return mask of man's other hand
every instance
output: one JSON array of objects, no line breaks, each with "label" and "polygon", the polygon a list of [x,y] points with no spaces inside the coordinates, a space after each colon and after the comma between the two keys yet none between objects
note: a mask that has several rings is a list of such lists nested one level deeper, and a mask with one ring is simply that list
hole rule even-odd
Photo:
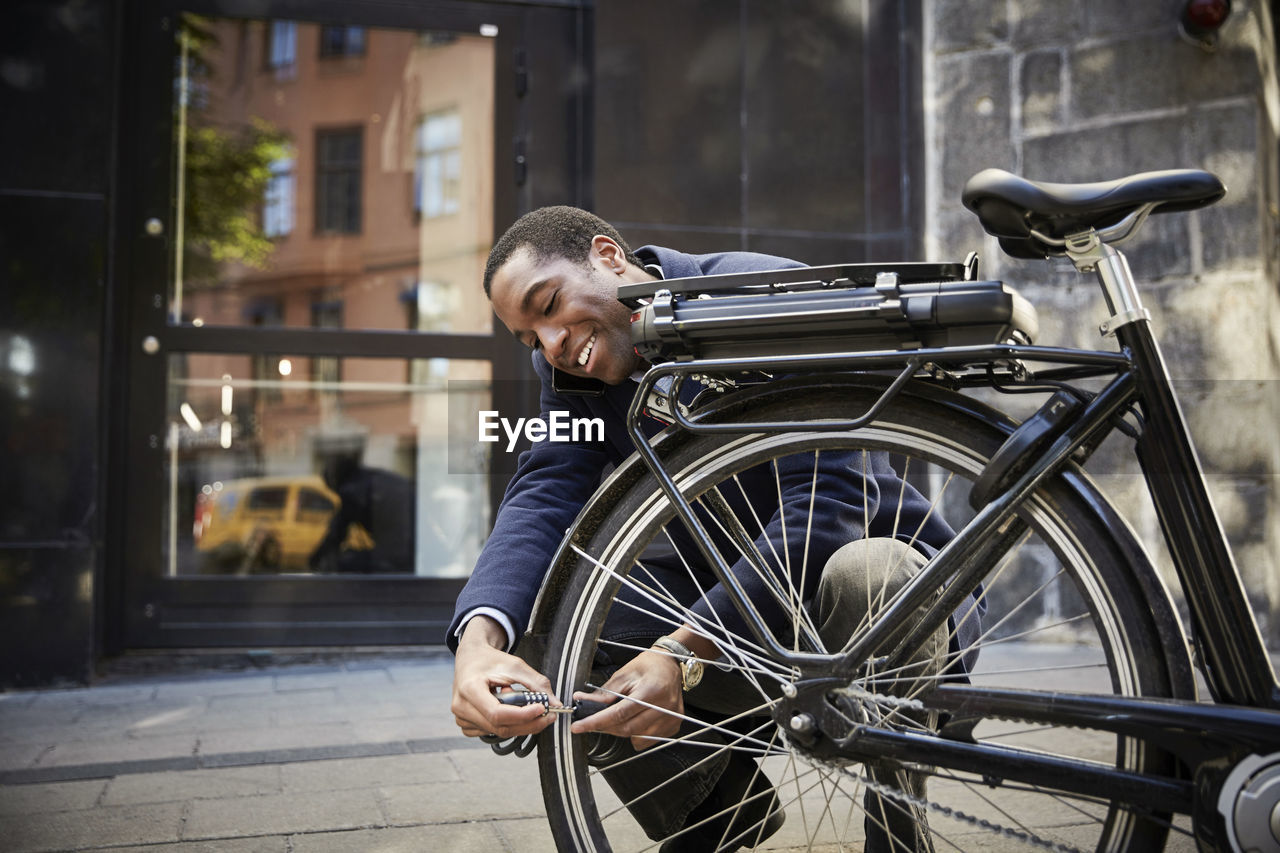
[{"label": "man's other hand", "polygon": [[672,657],[646,650],[622,667],[595,693],[576,693],[574,698],[612,704],[612,706],[573,724],[572,732],[576,734],[597,731],[629,738],[635,750],[642,750],[661,742],[653,738],[672,738],[678,731],[684,711],[681,673],[679,665]]}]

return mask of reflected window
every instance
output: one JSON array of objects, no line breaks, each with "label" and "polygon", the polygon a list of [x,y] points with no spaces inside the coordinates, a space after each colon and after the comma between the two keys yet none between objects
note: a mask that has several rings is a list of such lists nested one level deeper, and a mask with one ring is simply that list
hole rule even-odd
[{"label": "reflected window", "polygon": [[358,56],[363,56],[365,52],[365,28],[356,26],[322,26],[320,37],[320,58],[328,58]]},{"label": "reflected window", "polygon": [[263,512],[283,511],[286,505],[287,489],[280,487],[256,488],[250,493],[247,503],[247,507],[250,511]]},{"label": "reflected window", "polygon": [[[184,192],[174,203],[174,232],[184,244],[174,255],[168,316],[175,322],[204,326],[243,326],[253,323],[245,308],[261,298],[278,298],[284,306],[277,324],[293,328],[310,327],[312,292],[340,281],[346,306],[345,329],[404,330],[406,321],[405,292],[417,281],[452,281],[447,332],[490,333],[494,317],[479,285],[493,234],[492,191],[495,41],[480,35],[336,26],[282,20],[253,22],[184,14],[174,69],[174,154]],[[269,68],[253,83],[240,72],[248,55]],[[270,78],[271,69],[288,69],[287,86]],[[317,59],[321,46],[348,59]]]},{"label": "reflected window", "polygon": [[294,221],[294,157],[282,157],[272,161],[269,167],[270,175],[266,186],[263,210],[263,232],[265,236],[273,238],[283,237],[292,232]]},{"label": "reflected window", "polygon": [[[431,371],[421,361],[398,359],[345,359],[334,369],[347,377],[338,394],[294,373],[273,380],[283,390],[279,400],[267,400],[260,380],[248,379],[249,356],[223,353],[194,353],[169,359],[166,558],[169,576],[377,574],[459,578],[468,574],[483,543],[489,524],[488,472],[491,447],[476,436],[477,412],[493,407],[489,362],[439,358]],[[435,374],[433,381],[417,384],[403,382],[406,373]]]},{"label": "reflected window", "polygon": [[461,158],[461,117],[456,108],[427,116],[418,125],[416,136],[415,197],[415,209],[422,217],[435,217],[456,213],[460,206]]},{"label": "reflected window", "polygon": [[[341,299],[329,298],[328,294],[320,293],[311,304],[311,324],[313,328],[338,329],[343,328],[343,304]],[[335,383],[340,380],[339,359],[325,356],[318,356],[311,359],[311,379],[318,384]]]},{"label": "reflected window", "polygon": [[358,127],[336,130],[318,130],[316,136],[316,232],[359,233],[361,228],[362,129]]},{"label": "reflected window", "polygon": [[308,488],[302,488],[299,493],[299,502],[298,507],[299,513],[315,512],[328,514],[333,512],[336,508],[335,503],[323,494],[316,490]]},{"label": "reflected window", "polygon": [[295,69],[296,58],[297,24],[292,21],[270,21],[268,27],[268,36],[266,40],[266,68],[275,72],[278,78],[293,78]]}]

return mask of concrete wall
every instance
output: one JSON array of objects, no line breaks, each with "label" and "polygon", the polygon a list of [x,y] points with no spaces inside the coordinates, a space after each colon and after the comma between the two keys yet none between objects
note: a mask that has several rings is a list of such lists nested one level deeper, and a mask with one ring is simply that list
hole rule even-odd
[{"label": "concrete wall", "polygon": [[[1230,189],[1226,200],[1200,212],[1154,217],[1125,251],[1144,291],[1248,589],[1269,644],[1280,648],[1280,502],[1276,486],[1280,464],[1278,358],[1280,351],[1280,299],[1277,294],[1277,128],[1280,121],[1275,70],[1275,43],[1269,9],[1257,0],[1237,0],[1212,53],[1182,38],[1176,25],[1184,0],[1082,0],[925,0],[926,250],[930,259],[962,258],[970,249],[981,252],[983,277],[1007,280],[1038,305],[1042,343],[1112,348],[1095,330],[1106,314],[1094,281],[1057,262],[1018,261],[1004,256],[959,201],[967,177],[986,167],[1000,167],[1039,181],[1086,181],[1110,179],[1145,170],[1185,167],[1208,169],[1220,176]],[[1136,479],[1105,447],[1097,471],[1143,533],[1157,532],[1154,516]]]}]

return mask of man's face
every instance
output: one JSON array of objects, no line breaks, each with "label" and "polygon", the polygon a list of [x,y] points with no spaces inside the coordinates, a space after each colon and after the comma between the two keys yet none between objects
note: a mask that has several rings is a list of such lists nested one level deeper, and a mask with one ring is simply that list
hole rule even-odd
[{"label": "man's face", "polygon": [[561,258],[541,260],[528,247],[522,247],[493,276],[490,287],[491,304],[498,317],[522,343],[542,351],[550,365],[575,376],[596,378],[608,384],[620,384],[644,363],[635,353],[630,338],[630,310],[616,299],[617,286],[625,280],[619,273],[627,270],[623,260],[602,255],[593,248],[584,264]]}]

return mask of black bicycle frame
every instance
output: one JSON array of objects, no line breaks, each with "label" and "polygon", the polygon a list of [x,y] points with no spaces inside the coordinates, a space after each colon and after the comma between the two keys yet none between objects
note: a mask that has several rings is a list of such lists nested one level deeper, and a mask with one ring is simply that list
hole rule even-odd
[{"label": "black bicycle frame", "polygon": [[[926,700],[939,709],[1046,719],[1152,741],[1194,764],[1207,753],[1280,748],[1280,692],[1229,551],[1148,321],[1139,321],[1118,329],[1122,353],[1011,345],[872,352],[759,359],[709,359],[658,365],[648,372],[634,400],[627,420],[637,451],[662,488],[758,642],[809,678],[830,683],[830,676],[853,677],[879,648],[894,650],[874,663],[883,670],[901,666],[929,636],[929,629],[954,612],[985,571],[985,561],[974,559],[1011,519],[1043,480],[1059,471],[1077,449],[1104,435],[1120,417],[1138,406],[1144,426],[1137,441],[1139,458],[1200,638],[1208,680],[1218,702],[1261,709],[1243,725],[1244,708],[1220,708],[1208,718],[1201,703],[1133,697],[1100,697],[942,685]],[[639,417],[656,383],[669,376],[675,380],[667,393],[673,419],[691,433],[744,433],[840,431],[865,427],[924,365],[946,367],[1027,361],[1062,365],[1086,375],[1113,374],[1111,381],[1003,493],[994,498],[890,601],[882,619],[833,657],[790,650],[780,645],[641,432]],[[827,371],[897,373],[878,402],[868,411],[843,422],[705,422],[678,409],[679,382],[691,374],[727,375],[760,369],[788,375]],[[1032,783],[1059,775],[1066,767],[1018,749],[998,757],[960,749],[954,757],[956,769],[1000,774]],[[937,741],[887,731],[871,739],[859,737],[854,753],[936,763]],[[1167,783],[1151,779],[1145,791],[1140,778],[1113,779],[1107,793],[1137,805],[1162,802],[1181,811],[1186,800],[1182,788],[1170,801]],[[1086,761],[1072,765],[1087,779],[1096,776]],[[1213,731],[1212,747],[1198,738]]]},{"label": "black bicycle frame", "polygon": [[1165,364],[1148,321],[1122,326],[1116,333],[1134,366],[1146,425],[1135,448],[1189,606],[1210,685],[1218,701],[1267,708],[1280,708],[1280,689],[1248,601],[1179,406],[1172,391]]}]

